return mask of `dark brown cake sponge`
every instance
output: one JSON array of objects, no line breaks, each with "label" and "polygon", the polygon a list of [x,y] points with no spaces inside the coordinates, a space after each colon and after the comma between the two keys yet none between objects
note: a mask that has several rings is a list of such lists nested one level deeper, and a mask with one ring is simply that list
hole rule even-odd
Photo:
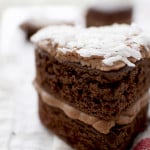
[{"label": "dark brown cake sponge", "polygon": [[127,8],[129,9],[118,10],[117,12],[117,10],[113,12],[103,12],[103,11],[92,8],[89,8],[86,15],[86,25],[87,27],[94,26],[98,26],[111,25],[115,23],[123,24],[123,23],[127,24],[131,24],[132,20],[133,8],[131,7]]},{"label": "dark brown cake sponge", "polygon": [[60,63],[54,58],[50,56],[47,52],[37,48],[36,53],[36,82],[47,92],[59,99],[81,111],[101,119],[110,120],[117,116],[145,94],[148,90],[150,83],[150,59],[143,59],[136,63],[136,67],[132,68],[127,66],[117,71],[112,71],[106,72],[95,69],[87,68],[89,67],[84,67],[78,63],[64,62]]},{"label": "dark brown cake sponge", "polygon": [[59,109],[52,107],[48,106],[47,104],[43,102],[41,98],[39,96],[39,113],[41,121],[45,126],[65,141],[71,146],[79,150],[129,150],[133,142],[133,140],[138,133],[142,131],[146,128],[147,120],[147,106],[142,109],[132,123],[129,124],[124,126],[116,126],[111,129],[110,133],[106,135],[98,132],[93,128],[90,126],[83,123],[78,120],[73,120],[67,117],[64,113],[64,112]]}]

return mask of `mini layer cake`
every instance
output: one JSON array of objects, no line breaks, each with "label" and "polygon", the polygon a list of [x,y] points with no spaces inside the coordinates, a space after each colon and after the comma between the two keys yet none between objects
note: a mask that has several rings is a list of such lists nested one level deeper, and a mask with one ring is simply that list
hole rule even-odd
[{"label": "mini layer cake", "polygon": [[103,27],[83,28],[67,26],[52,26],[41,30],[31,38],[36,45],[36,75],[35,84],[39,97],[39,110],[40,118],[44,125],[46,126],[63,139],[73,147],[78,149],[87,150],[100,150],[104,149],[113,150],[123,150],[131,146],[134,138],[138,133],[144,130],[146,126],[148,102],[149,98],[148,90],[150,85],[150,52],[149,45],[150,41],[148,36],[135,25],[116,25]]},{"label": "mini layer cake", "polygon": [[131,0],[104,0],[100,1],[94,5],[88,8],[90,9],[87,10],[86,19],[86,23],[87,27],[94,26],[99,26],[110,25],[116,23],[123,23],[130,24],[132,21],[133,7],[133,3],[132,5]]}]

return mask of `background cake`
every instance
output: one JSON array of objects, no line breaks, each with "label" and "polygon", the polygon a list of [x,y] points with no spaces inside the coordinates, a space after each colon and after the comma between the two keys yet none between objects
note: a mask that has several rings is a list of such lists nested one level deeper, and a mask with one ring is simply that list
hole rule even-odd
[{"label": "background cake", "polygon": [[71,6],[48,6],[46,7],[34,7],[29,9],[28,12],[28,13],[20,25],[20,27],[25,33],[28,39],[35,33],[40,29],[49,25],[58,25],[62,24],[84,26],[84,19],[85,21],[83,14],[83,10],[79,8]]},{"label": "background cake", "polygon": [[66,26],[51,26],[40,31],[32,37],[32,41],[36,44],[36,75],[35,84],[39,97],[39,110],[40,118],[44,125],[46,126],[62,138],[73,147],[84,150],[115,149],[122,150],[130,147],[135,136],[140,132],[144,130],[146,126],[147,110],[149,97],[148,90],[150,82],[150,64],[149,37],[145,34],[135,25],[130,26],[126,25],[116,25],[97,28],[87,28],[89,29]]},{"label": "background cake", "polygon": [[132,22],[133,10],[133,5],[131,0],[101,0],[99,1],[88,9],[87,11],[86,18],[86,23],[87,27],[92,26],[99,26],[110,25],[116,23],[123,23],[130,24]]}]

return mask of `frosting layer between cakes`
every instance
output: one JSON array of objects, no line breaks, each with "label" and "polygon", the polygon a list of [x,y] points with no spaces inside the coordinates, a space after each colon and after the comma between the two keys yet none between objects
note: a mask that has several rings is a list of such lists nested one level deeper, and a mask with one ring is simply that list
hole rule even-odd
[{"label": "frosting layer between cakes", "polygon": [[122,114],[118,116],[114,119],[116,120],[104,121],[106,120],[100,120],[100,119],[89,115],[82,112],[55,98],[51,95],[46,92],[42,89],[35,83],[35,86],[38,92],[42,98],[45,103],[49,105],[60,109],[63,110],[66,115],[72,119],[77,119],[87,124],[92,126],[95,129],[101,133],[106,134],[108,134],[109,133],[111,128],[115,126],[116,124],[119,125],[125,125],[131,123],[143,107],[145,107],[148,103],[148,101],[150,97],[149,93],[147,93],[140,99],[131,106],[125,111],[121,113]]},{"label": "frosting layer between cakes", "polygon": [[81,63],[83,66],[87,66],[93,68],[99,69],[105,71],[116,70],[121,68],[127,65],[131,67],[135,67],[135,62],[141,60],[141,59],[150,57],[150,37],[146,34],[139,28],[135,24],[129,25],[116,25],[118,24],[112,26],[100,27],[83,28],[67,26],[51,26],[41,30],[30,39],[38,46],[45,50],[53,56],[60,61],[65,61]]}]

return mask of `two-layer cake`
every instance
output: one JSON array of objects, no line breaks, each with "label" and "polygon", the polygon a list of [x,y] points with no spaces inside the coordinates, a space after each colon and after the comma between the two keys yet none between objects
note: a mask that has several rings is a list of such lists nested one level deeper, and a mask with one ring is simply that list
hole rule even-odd
[{"label": "two-layer cake", "polygon": [[145,129],[147,118],[147,112],[149,96],[148,91],[150,84],[150,51],[149,47],[150,42],[149,37],[145,34],[135,25],[115,25],[96,28],[82,28],[67,26],[53,26],[43,29],[33,36],[32,39],[36,46],[36,75],[35,84],[39,97],[39,112],[40,118],[43,124],[73,147],[79,150],[124,150],[130,147],[136,135]]}]

